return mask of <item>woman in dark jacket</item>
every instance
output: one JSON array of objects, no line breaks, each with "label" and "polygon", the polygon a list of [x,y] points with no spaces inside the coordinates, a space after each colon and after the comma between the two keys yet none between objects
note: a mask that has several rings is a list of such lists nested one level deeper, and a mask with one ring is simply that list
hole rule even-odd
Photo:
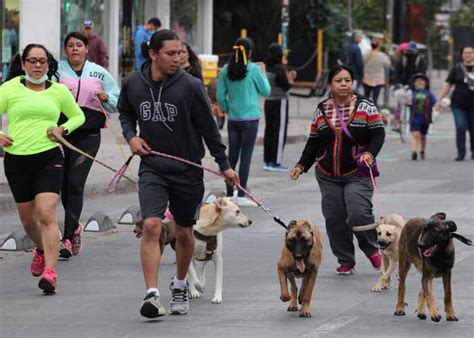
[{"label": "woman in dark jacket", "polygon": [[[335,271],[339,274],[352,274],[355,264],[355,257],[352,227],[374,223],[374,217],[372,211],[372,202],[373,188],[370,177],[358,170],[358,162],[372,166],[378,153],[383,145],[385,134],[381,115],[374,104],[369,100],[352,92],[353,75],[351,70],[345,66],[337,65],[329,72],[330,96],[318,105],[311,127],[310,135],[300,159],[289,175],[295,180],[316,162],[316,176],[322,195],[322,211],[326,221],[326,227],[332,251],[337,258],[340,265]],[[379,269],[381,265],[381,255],[378,249],[375,229],[364,232],[355,232],[359,247],[370,260],[374,268]],[[366,146],[360,156],[356,156],[358,145]]]}]

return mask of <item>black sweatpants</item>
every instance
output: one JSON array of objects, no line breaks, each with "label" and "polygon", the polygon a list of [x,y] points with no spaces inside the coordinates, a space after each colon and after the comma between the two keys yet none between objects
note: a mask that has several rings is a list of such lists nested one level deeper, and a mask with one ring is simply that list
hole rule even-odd
[{"label": "black sweatpants", "polygon": [[283,99],[281,100],[266,100],[264,104],[265,120],[264,145],[264,163],[282,163],[283,151],[287,136],[288,118],[288,99]]},{"label": "black sweatpants", "polygon": [[[65,154],[63,183],[61,193],[61,199],[65,212],[64,235],[64,239],[72,240],[74,232],[78,227],[83,205],[84,190],[86,181],[92,165],[93,161],[84,156],[65,147],[64,148]],[[89,133],[79,132],[77,135],[73,134],[66,138],[70,143],[92,156],[95,157],[99,149],[101,140],[100,130]]]}]

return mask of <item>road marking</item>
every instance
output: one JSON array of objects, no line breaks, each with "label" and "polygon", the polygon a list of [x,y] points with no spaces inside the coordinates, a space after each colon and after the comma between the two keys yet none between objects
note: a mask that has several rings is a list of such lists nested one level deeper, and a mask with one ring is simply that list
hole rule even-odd
[{"label": "road marking", "polygon": [[312,337],[318,337],[319,334],[326,334],[336,330],[343,327],[357,319],[359,317],[351,316],[343,316],[333,319],[334,318],[329,319],[329,321],[321,325],[314,330],[311,331],[306,333],[299,337],[309,338]]}]

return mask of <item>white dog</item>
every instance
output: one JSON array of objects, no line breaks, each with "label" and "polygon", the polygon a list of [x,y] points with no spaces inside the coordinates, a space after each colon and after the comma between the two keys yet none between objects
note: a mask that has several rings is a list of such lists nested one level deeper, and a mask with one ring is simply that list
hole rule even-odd
[{"label": "white dog", "polygon": [[353,231],[366,231],[372,229],[376,229],[377,233],[377,241],[381,250],[382,258],[382,275],[377,282],[371,289],[374,292],[379,292],[390,287],[391,277],[394,270],[398,265],[399,258],[398,245],[401,232],[405,223],[403,217],[397,214],[390,214],[384,219],[384,223],[378,225],[378,223],[362,226],[353,227]]}]

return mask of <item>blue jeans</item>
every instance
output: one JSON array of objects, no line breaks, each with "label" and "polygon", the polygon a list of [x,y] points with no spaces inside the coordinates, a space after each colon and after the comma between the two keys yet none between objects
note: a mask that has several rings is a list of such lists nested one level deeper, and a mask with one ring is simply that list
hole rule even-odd
[{"label": "blue jeans", "polygon": [[470,142],[471,152],[474,152],[474,142],[473,138],[474,134],[473,127],[474,121],[474,108],[469,109],[458,107],[452,107],[456,128],[456,144],[459,158],[464,158],[466,154],[466,132],[469,132],[470,136]]},{"label": "blue jeans", "polygon": [[[240,163],[238,171],[240,179],[240,183],[243,188],[247,189],[247,184],[250,168],[253,150],[254,148],[258,130],[259,122],[258,120],[246,121],[234,121],[228,120],[229,156],[229,161],[231,166],[234,171],[240,156]],[[227,196],[232,196],[233,192],[233,187],[227,185]],[[238,191],[238,197],[244,197],[245,195],[242,191]]]}]

